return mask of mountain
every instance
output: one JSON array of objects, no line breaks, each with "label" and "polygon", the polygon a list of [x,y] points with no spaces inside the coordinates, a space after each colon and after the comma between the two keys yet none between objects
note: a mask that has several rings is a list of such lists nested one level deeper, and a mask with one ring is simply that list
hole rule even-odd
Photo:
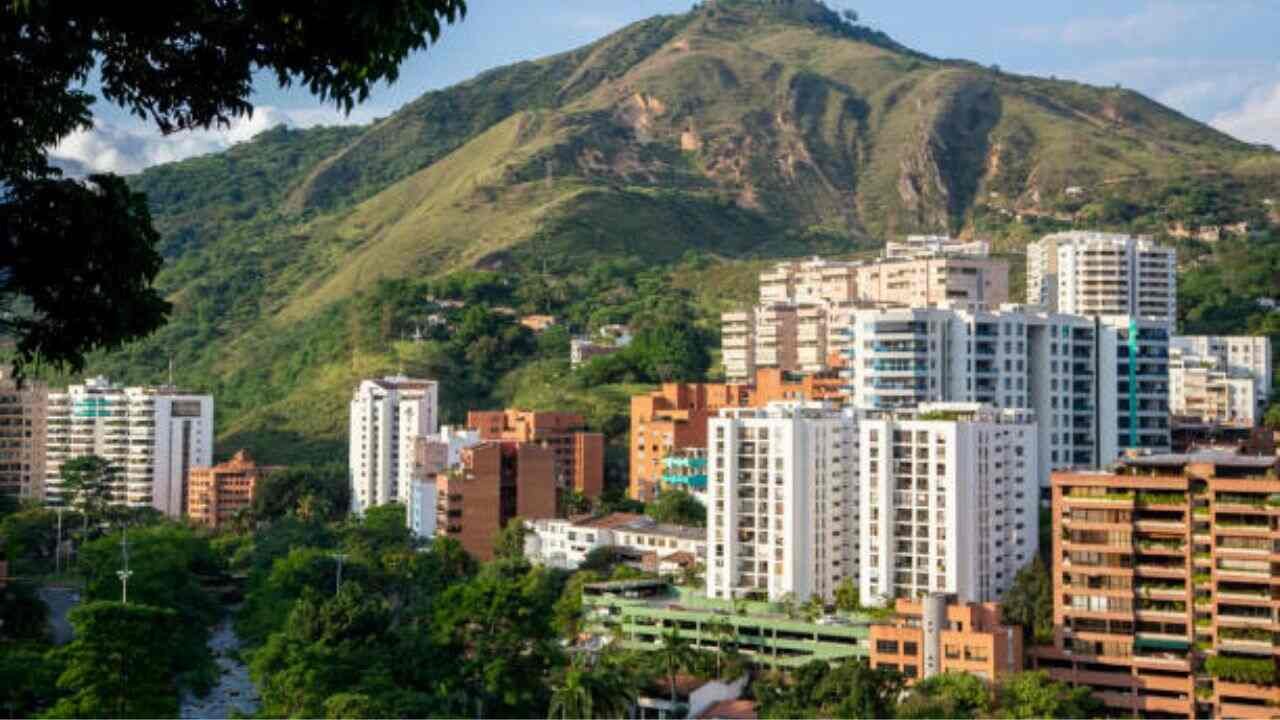
[{"label": "mountain", "polygon": [[[591,269],[619,262],[633,269],[625,280],[632,296],[646,267],[666,273],[662,281],[701,302],[699,321],[710,326],[716,308],[753,292],[744,260],[818,252],[851,253],[908,231],[991,235],[1007,250],[1039,230],[1076,222],[1164,232],[1173,221],[1189,227],[1248,222],[1256,229],[1269,223],[1262,198],[1280,197],[1280,154],[1240,142],[1129,90],[1009,74],[965,61],[937,59],[912,50],[813,1],[718,0],[681,15],[650,18],[569,53],[492,70],[459,85],[427,94],[369,126],[270,131],[223,153],[149,169],[133,180],[149,196],[168,262],[158,281],[176,306],[169,326],[122,352],[94,359],[93,367],[129,379],[155,379],[173,356],[181,381],[218,392],[221,448],[244,441],[286,459],[342,453],[346,394],[354,377],[420,362],[397,338],[424,317],[419,282],[467,269],[491,270],[511,288],[527,280],[579,293]],[[519,309],[567,307],[568,299],[535,301],[524,286],[508,292]],[[709,258],[716,264],[692,283],[681,272]],[[591,300],[628,319],[603,291]],[[515,378],[488,400],[509,400]],[[359,340],[371,325],[379,342]]]}]

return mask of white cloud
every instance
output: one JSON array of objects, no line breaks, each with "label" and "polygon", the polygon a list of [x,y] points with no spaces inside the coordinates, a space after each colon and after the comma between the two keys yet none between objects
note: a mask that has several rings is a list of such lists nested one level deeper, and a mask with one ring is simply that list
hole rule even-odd
[{"label": "white cloud", "polygon": [[[1162,1],[1148,3],[1138,11],[1120,16],[1098,16],[1073,19],[1061,24],[1042,24],[1017,27],[1012,29],[1014,35],[1024,41],[1044,44],[1057,43],[1072,47],[1091,47],[1116,45],[1146,47],[1175,43],[1188,28],[1220,13],[1222,9],[1217,3],[1192,4],[1180,2]],[[1233,11],[1241,9],[1242,3],[1232,6]]]},{"label": "white cloud", "polygon": [[252,116],[234,120],[229,127],[175,133],[165,136],[153,127],[139,122],[127,126],[98,120],[92,129],[74,132],[49,151],[51,157],[77,163],[92,172],[134,173],[151,166],[224,150],[234,144],[248,140],[263,131],[282,124],[292,127],[308,127],[317,125],[354,124],[368,121],[375,115],[372,109],[359,108],[348,117],[330,108],[281,109],[269,106],[258,106]]},{"label": "white cloud", "polygon": [[1269,144],[1280,149],[1280,81],[1270,86],[1258,89],[1248,95],[1239,107],[1216,115],[1209,123],[1215,127],[1244,141]]}]

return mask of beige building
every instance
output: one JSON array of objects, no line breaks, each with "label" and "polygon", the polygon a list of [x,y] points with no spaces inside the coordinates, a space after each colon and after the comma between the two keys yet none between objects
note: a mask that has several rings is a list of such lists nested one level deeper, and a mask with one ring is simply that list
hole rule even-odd
[{"label": "beige building", "polygon": [[43,500],[44,491],[46,427],[48,388],[44,383],[28,380],[20,385],[0,370],[0,492],[25,499]]},{"label": "beige building", "polygon": [[[915,258],[891,259],[868,264],[817,259],[780,263],[760,274],[759,303],[753,308],[722,314],[722,360],[728,382],[749,382],[759,368],[773,368],[787,372],[816,373],[841,365],[839,351],[852,313],[858,309],[884,305],[914,307],[948,303],[970,309],[993,309],[1008,301],[1008,266],[1005,261],[988,259],[973,252]],[[912,252],[923,253],[938,243],[921,243]]]},{"label": "beige building", "polygon": [[1009,301],[1008,284],[1008,262],[981,257],[967,257],[954,256],[924,258],[879,262],[857,268],[857,290],[859,299],[869,303],[914,307],[935,306],[945,302],[971,309],[995,309]]},{"label": "beige building", "polygon": [[942,235],[909,235],[902,241],[891,241],[886,243],[884,255],[885,259],[909,259],[954,255],[989,256],[989,243],[985,241],[962,241]]}]

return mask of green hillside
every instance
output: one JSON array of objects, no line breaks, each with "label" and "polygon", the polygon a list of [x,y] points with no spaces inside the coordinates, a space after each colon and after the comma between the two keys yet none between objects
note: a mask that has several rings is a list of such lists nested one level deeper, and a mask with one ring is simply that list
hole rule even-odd
[{"label": "green hillside", "polygon": [[[611,390],[552,393],[546,387],[574,381],[558,363],[564,339],[526,338],[493,307],[555,313],[580,332],[602,324],[679,314],[716,343],[715,313],[754,294],[753,273],[762,259],[816,253],[846,255],[867,250],[889,236],[917,231],[990,236],[1012,256],[1036,232],[1075,225],[1166,232],[1175,222],[1190,227],[1248,222],[1256,232],[1275,222],[1262,198],[1280,198],[1280,154],[1234,140],[1131,91],[1007,74],[970,63],[932,59],[806,0],[789,3],[718,0],[679,16],[651,18],[572,52],[493,70],[465,83],[426,95],[366,127],[271,131],[223,153],[150,169],[133,180],[150,198],[169,261],[158,282],[176,306],[169,325],[123,352],[94,358],[89,369],[130,381],[158,380],[172,357],[180,382],[217,393],[220,452],[247,443],[269,462],[342,457],[347,394],[357,376],[402,369],[446,379],[447,419],[458,420],[468,404],[578,404],[603,426],[620,407]],[[449,310],[451,327],[412,341],[452,291],[487,312],[460,343],[465,311]],[[471,285],[444,282],[476,268]],[[472,355],[474,347],[488,347],[502,358]],[[620,372],[610,381],[646,380]]]}]

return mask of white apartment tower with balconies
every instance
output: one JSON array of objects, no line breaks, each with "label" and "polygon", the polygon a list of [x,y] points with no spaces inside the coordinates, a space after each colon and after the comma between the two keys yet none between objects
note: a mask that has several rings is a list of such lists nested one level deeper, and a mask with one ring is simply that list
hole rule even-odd
[{"label": "white apartment tower with balconies", "polygon": [[1177,297],[1176,275],[1177,261],[1175,249],[1157,244],[1150,237],[1095,232],[1073,231],[1048,235],[1027,247],[1027,302],[1053,312],[1094,316],[1129,315],[1159,320],[1171,327],[1176,321]]},{"label": "white apartment tower with balconies", "polygon": [[871,410],[910,409],[923,402],[976,402],[1009,409],[1035,409],[1037,418],[1040,485],[1047,490],[1051,469],[1103,466],[1115,459],[1124,448],[1136,448],[1160,452],[1169,450],[1167,357],[1168,333],[1163,321],[1119,316],[1091,318],[1008,305],[1000,311],[974,311],[954,308],[868,309],[851,311],[844,338],[847,390],[854,406]]},{"label": "white apartment tower with balconies", "polygon": [[171,517],[181,517],[185,512],[189,468],[212,466],[214,407],[213,396],[181,392],[171,387],[118,387],[99,377],[48,395],[45,496],[51,506],[64,506],[72,500],[64,496],[61,468],[64,462],[80,456],[95,455],[110,461],[116,472],[111,497],[113,503],[130,507],[152,507]]},{"label": "white apartment tower with balconies", "polygon": [[866,418],[858,423],[860,535],[859,587],[864,603],[889,604],[896,597],[915,597],[934,592],[954,593],[963,601],[998,601],[1011,586],[1016,572],[1036,555],[1038,544],[1038,483],[1036,469],[1036,432],[1033,412],[1025,410],[998,410],[977,403],[938,403]]},{"label": "white apartment tower with balconies", "polygon": [[845,577],[856,577],[857,537],[855,420],[850,416],[814,403],[775,403],[759,409],[729,408],[708,421],[708,458],[707,595],[713,598],[765,598],[776,601],[788,596],[803,602],[815,594],[831,601],[836,587]]},{"label": "white apartment tower with balconies", "polygon": [[349,462],[352,513],[361,513],[367,508],[393,502],[408,503],[415,462],[415,445],[419,439],[437,433],[439,420],[438,387],[435,381],[393,376],[362,381],[356,388],[350,403]]}]

